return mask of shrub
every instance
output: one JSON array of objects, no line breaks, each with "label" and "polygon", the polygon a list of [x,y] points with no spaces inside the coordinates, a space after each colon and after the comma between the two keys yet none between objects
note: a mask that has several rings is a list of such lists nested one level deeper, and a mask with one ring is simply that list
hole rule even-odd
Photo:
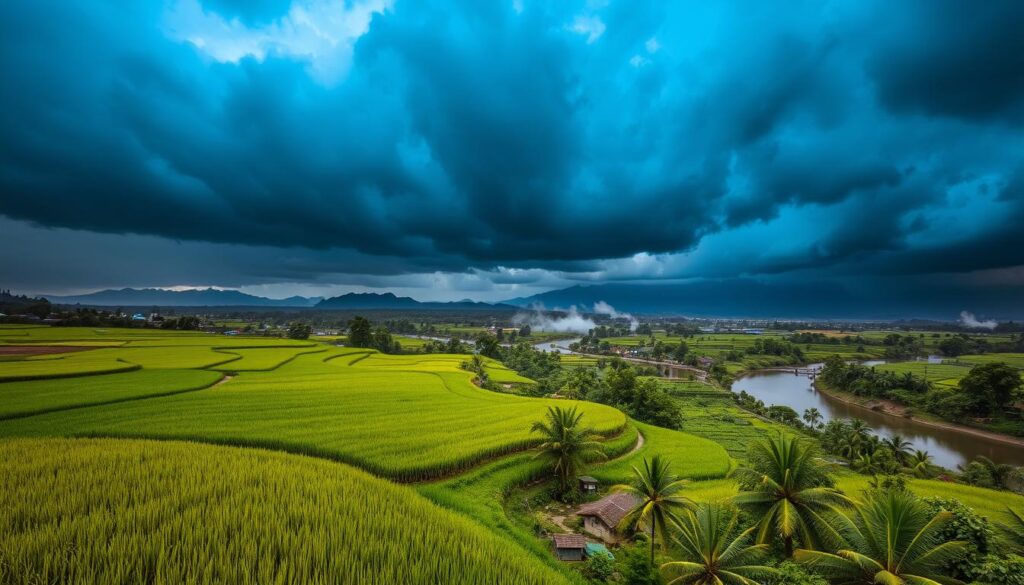
[{"label": "shrub", "polygon": [[824,578],[816,574],[810,572],[805,568],[797,564],[788,561],[780,564],[777,568],[779,575],[765,584],[768,585],[829,585],[828,581]]},{"label": "shrub", "polygon": [[985,557],[990,551],[990,543],[993,537],[993,530],[986,518],[979,515],[971,508],[960,501],[952,498],[928,497],[923,499],[931,514],[936,514],[942,511],[949,511],[953,516],[940,533],[943,540],[959,540],[969,543],[970,551],[961,559],[953,564],[949,569],[959,577],[974,578],[985,561]]},{"label": "shrub", "polygon": [[609,554],[599,553],[590,557],[587,562],[585,571],[588,577],[595,580],[604,581],[611,577],[615,570],[614,560]]}]

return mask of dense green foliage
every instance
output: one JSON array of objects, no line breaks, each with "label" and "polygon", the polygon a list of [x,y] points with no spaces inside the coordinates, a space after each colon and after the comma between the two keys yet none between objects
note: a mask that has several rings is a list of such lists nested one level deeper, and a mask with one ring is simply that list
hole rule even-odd
[{"label": "dense green foliage", "polygon": [[631,494],[636,500],[636,505],[624,515],[618,529],[628,532],[636,532],[647,528],[650,541],[650,560],[653,567],[655,550],[655,541],[660,540],[663,546],[667,544],[669,527],[679,524],[681,516],[692,506],[693,502],[683,495],[684,481],[672,472],[670,463],[659,455],[649,459],[644,459],[641,466],[632,468],[633,476],[630,482],[614,486],[611,490]]},{"label": "dense green foliage", "polygon": [[563,496],[576,489],[575,482],[586,461],[596,455],[604,455],[593,429],[582,426],[583,413],[578,411],[576,407],[568,408],[553,406],[548,408],[545,418],[532,424],[531,432],[539,434],[543,440],[538,446],[538,457],[546,460],[558,482],[559,494]]},{"label": "dense green foliage", "polygon": [[682,515],[675,540],[679,553],[679,559],[665,564],[661,567],[671,578],[670,585],[748,585],[761,582],[776,575],[775,570],[763,564],[768,558],[768,544],[751,544],[754,528],[738,531],[739,513],[734,507],[721,504],[703,503]]},{"label": "dense green foliage", "polygon": [[[870,493],[864,501],[858,505],[848,522],[842,522],[841,539],[834,552],[802,549],[796,552],[796,559],[833,578],[838,582],[863,585],[947,582],[952,581],[943,574],[943,569],[967,553],[967,544],[962,541],[950,541],[943,537],[943,529],[952,516],[947,512],[932,513],[926,505],[910,493],[901,489]],[[832,521],[839,524],[846,516],[838,516]]]},{"label": "dense green foliage", "polygon": [[759,442],[752,446],[748,457],[750,466],[736,470],[741,491],[734,501],[757,518],[757,541],[764,544],[777,537],[782,537],[784,557],[791,557],[795,542],[806,548],[817,548],[824,542],[834,538],[834,529],[827,520],[850,501],[834,487],[834,483],[822,464],[816,447],[809,440],[779,435],[768,440]]}]

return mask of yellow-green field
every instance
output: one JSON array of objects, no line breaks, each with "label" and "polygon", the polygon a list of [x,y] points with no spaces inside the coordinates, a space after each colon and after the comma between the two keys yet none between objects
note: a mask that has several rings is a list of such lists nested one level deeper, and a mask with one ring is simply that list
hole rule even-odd
[{"label": "yellow-green field", "polygon": [[527,553],[510,546],[473,521],[429,502],[412,490],[338,463],[260,450],[166,442],[110,440],[16,440],[0,441],[0,526],[0,582],[14,584],[61,583],[449,583],[541,584],[565,582],[563,577]]},{"label": "yellow-green field", "polygon": [[[658,381],[680,403],[682,432],[630,421],[620,410],[597,403],[527,397],[479,388],[463,365],[470,356],[420,353],[393,355],[321,342],[134,329],[0,328],[0,344],[83,345],[91,349],[67,354],[12,356],[0,363],[0,525],[11,529],[0,531],[0,583],[356,582],[361,583],[583,583],[579,573],[554,559],[549,544],[534,532],[528,495],[541,486],[522,487],[549,472],[531,450],[540,440],[529,428],[552,406],[579,407],[607,457],[591,460],[586,471],[607,485],[628,480],[633,466],[656,454],[671,460],[675,472],[691,481],[691,497],[723,498],[736,488],[727,475],[742,459],[751,442],[785,428],[739,409],[726,391],[694,381]],[[1024,506],[1024,501],[999,492],[916,480],[910,486],[921,494],[950,493],[993,518],[1004,519],[1003,505]],[[500,384],[534,384],[495,360],[482,359],[490,380]],[[844,489],[860,490],[863,477],[841,474]],[[579,359],[569,367],[591,365]]]},{"label": "yellow-green field", "polygon": [[932,364],[925,362],[898,362],[876,366],[876,370],[891,372],[898,374],[912,373],[917,376],[924,378],[938,386],[947,387],[955,387],[961,378],[969,372],[971,368],[965,365],[941,364]]}]

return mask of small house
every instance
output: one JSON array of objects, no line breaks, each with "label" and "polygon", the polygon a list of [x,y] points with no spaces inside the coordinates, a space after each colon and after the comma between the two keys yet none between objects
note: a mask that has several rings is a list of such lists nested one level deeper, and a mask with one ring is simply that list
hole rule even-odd
[{"label": "small house", "polygon": [[584,551],[587,543],[585,539],[582,535],[574,534],[554,534],[552,538],[556,556],[563,561],[582,561],[584,558]]},{"label": "small house", "polygon": [[582,505],[576,515],[583,517],[583,526],[586,531],[600,538],[606,542],[617,542],[620,537],[616,529],[623,517],[638,504],[638,500],[634,495],[626,493],[614,493],[594,502]]},{"label": "small house", "polygon": [[578,478],[579,484],[579,488],[582,493],[587,494],[592,494],[597,492],[599,487],[599,481],[591,476],[582,476]]}]

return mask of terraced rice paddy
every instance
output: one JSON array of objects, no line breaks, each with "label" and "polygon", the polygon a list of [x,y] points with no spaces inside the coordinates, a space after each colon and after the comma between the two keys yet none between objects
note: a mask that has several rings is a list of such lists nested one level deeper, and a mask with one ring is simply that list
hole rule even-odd
[{"label": "terraced rice paddy", "polygon": [[926,362],[898,362],[876,366],[876,370],[891,372],[901,375],[908,372],[920,377],[924,378],[940,387],[956,387],[960,379],[970,372],[971,367],[951,364],[933,364]]},{"label": "terraced rice paddy", "polygon": [[[527,448],[537,442],[528,429],[554,401],[529,399],[486,391],[471,385],[468,373],[458,368],[466,356],[386,356],[361,350],[334,348],[326,352],[304,354],[269,372],[248,372],[227,384],[197,392],[47,414],[0,424],[0,436],[104,436],[201,440],[207,442],[268,447],[347,462],[386,477],[404,481],[418,480],[458,472],[486,458]],[[612,408],[592,403],[579,403],[590,421],[600,432],[613,433],[625,423],[624,414]]]},{"label": "terraced rice paddy", "polygon": [[68,379],[47,379],[0,383],[0,419],[18,417],[86,406],[196,390],[212,386],[223,377],[222,373],[200,370],[143,369],[124,373]]},{"label": "terraced rice paddy", "polygon": [[560,362],[563,366],[572,368],[575,367],[596,367],[598,363],[599,358],[574,354],[567,354],[560,356]]},{"label": "terraced rice paddy", "polygon": [[4,472],[0,476],[0,582],[15,584],[67,582],[84,583],[450,583],[541,584],[566,582],[563,577],[528,553],[507,546],[504,541],[467,518],[434,505],[411,490],[337,463],[266,451],[168,442],[51,439],[0,441]]},{"label": "terraced rice paddy", "polygon": [[1024,353],[1000,353],[996,354],[963,355],[951,360],[946,360],[950,363],[969,366],[998,362],[1005,363],[1013,367],[1020,369],[1024,369]]},{"label": "terraced rice paddy", "polygon": [[642,465],[642,460],[659,455],[671,462],[673,472],[680,477],[695,479],[722,478],[732,469],[732,461],[724,448],[715,442],[686,433],[634,422],[639,432],[643,434],[644,442],[639,449],[607,463],[594,467],[589,474],[609,484],[623,483],[631,480],[633,467]]},{"label": "terraced rice paddy", "polygon": [[707,396],[688,398],[677,398],[681,405],[683,418],[682,429],[691,434],[708,439],[721,446],[732,456],[743,459],[752,443],[763,438],[767,433],[785,431],[786,427],[762,419],[735,406],[731,397],[727,395],[719,398]]},{"label": "terraced rice paddy", "polygon": [[[675,473],[692,480],[690,497],[720,498],[736,488],[726,476],[754,440],[783,428],[737,408],[727,392],[695,381],[658,379],[681,405],[684,433],[638,423],[614,408],[594,403],[528,398],[478,388],[462,365],[468,356],[436,354],[383,355],[371,350],[273,338],[136,330],[0,328],[2,344],[86,345],[86,352],[12,357],[0,363],[0,525],[14,527],[0,532],[0,583],[245,582],[582,583],[580,575],[552,557],[548,543],[534,534],[531,501],[544,486],[521,487],[545,475],[545,465],[527,450],[539,441],[528,429],[552,405],[580,407],[586,424],[599,432],[608,459],[591,461],[587,471],[607,484],[629,480],[632,466],[657,453],[671,460]],[[503,384],[533,383],[493,360],[483,360],[491,380]],[[985,512],[998,515],[988,491],[970,488],[956,494]],[[949,488],[947,484],[913,482],[913,489],[928,493]],[[562,356],[584,367],[596,359]],[[861,478],[843,478],[854,490]],[[111,367],[131,370],[104,374]]]}]

